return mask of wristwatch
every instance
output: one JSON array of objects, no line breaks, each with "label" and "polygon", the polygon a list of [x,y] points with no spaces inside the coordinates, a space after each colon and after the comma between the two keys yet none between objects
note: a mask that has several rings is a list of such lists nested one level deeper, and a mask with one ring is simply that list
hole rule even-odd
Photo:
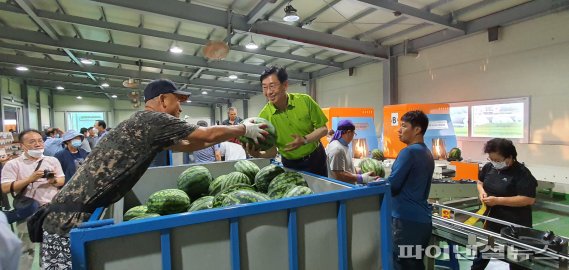
[{"label": "wristwatch", "polygon": [[302,144],[307,145],[309,143],[306,137],[304,136],[303,135],[304,143]]}]

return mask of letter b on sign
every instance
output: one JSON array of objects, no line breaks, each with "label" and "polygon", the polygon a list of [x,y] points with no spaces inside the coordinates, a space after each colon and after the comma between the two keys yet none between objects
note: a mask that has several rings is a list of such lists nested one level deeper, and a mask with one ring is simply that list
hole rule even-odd
[{"label": "letter b on sign", "polygon": [[391,113],[391,126],[398,126],[398,113]]}]

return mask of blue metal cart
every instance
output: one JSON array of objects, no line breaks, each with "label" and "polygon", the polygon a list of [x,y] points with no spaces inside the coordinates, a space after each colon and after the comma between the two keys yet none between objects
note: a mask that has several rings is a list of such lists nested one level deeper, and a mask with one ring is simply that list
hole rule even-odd
[{"label": "blue metal cart", "polygon": [[[98,208],[92,219],[70,233],[73,269],[225,269],[230,270],[249,269],[253,270],[262,269],[392,269],[391,210],[390,186],[386,183],[373,186],[358,187],[310,174],[303,174],[308,184],[316,193],[312,195],[202,211],[124,222],[108,219],[98,220],[103,210]],[[174,175],[185,168],[167,167],[150,169],[149,178],[166,184],[161,188],[170,188],[168,181],[155,180],[156,175]],[[210,170],[216,174],[226,173],[232,166],[232,161],[210,165]],[[146,192],[141,192],[145,188],[138,188],[139,195]],[[260,160],[261,166],[269,161]],[[143,184],[150,179],[141,179]]]}]

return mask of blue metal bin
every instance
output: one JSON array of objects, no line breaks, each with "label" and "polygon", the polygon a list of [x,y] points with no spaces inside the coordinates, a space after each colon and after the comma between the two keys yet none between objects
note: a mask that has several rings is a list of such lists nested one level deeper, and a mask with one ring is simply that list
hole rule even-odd
[{"label": "blue metal bin", "polygon": [[[92,220],[71,231],[71,249],[74,269],[191,269],[233,270],[246,269],[254,270],[277,269],[327,269],[392,269],[391,212],[390,186],[386,184],[364,187],[358,187],[303,172],[304,178],[315,194],[306,196],[189,213],[184,213],[134,221],[121,222],[123,210],[132,207],[131,203],[144,202],[152,192],[162,189],[176,187],[176,177],[189,166],[151,168],[136,185],[130,197],[113,205],[115,219],[94,220],[103,212],[99,208]],[[216,176],[233,171],[233,162],[218,162],[204,165]],[[261,167],[269,164],[267,159],[252,160]]]}]

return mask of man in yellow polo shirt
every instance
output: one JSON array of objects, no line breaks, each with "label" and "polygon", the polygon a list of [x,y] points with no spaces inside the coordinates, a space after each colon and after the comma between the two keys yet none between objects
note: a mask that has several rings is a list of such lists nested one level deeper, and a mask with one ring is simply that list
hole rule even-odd
[{"label": "man in yellow polo shirt", "polygon": [[319,139],[327,134],[326,124],[328,120],[317,103],[307,94],[287,93],[288,85],[288,76],[284,68],[272,66],[265,69],[260,78],[262,85],[263,93],[269,101],[260,112],[259,117],[267,119],[274,125],[277,135],[276,147],[263,152],[254,151],[248,146],[248,151],[252,156],[270,158],[274,157],[278,151],[282,157],[282,162],[285,167],[309,172],[323,176],[327,176],[326,153]]}]

